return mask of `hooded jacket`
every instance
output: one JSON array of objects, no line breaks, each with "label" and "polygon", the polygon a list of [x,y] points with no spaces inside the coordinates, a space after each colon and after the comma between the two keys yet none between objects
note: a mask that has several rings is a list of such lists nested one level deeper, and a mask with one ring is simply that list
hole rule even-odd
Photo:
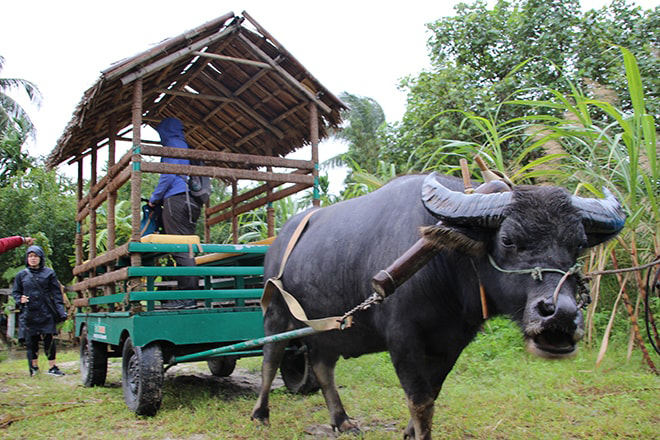
[{"label": "hooded jacket", "polygon": [[[152,203],[160,203],[165,199],[178,194],[185,193],[187,188],[187,182],[183,175],[171,174],[161,174],[157,185],[149,200]],[[189,147],[185,140],[182,122],[176,118],[166,118],[157,125],[156,129],[161,139],[162,146],[188,149]],[[165,163],[190,165],[189,160],[176,158],[162,157],[160,162]]]},{"label": "hooded jacket", "polygon": [[[51,268],[45,267],[45,254],[41,247],[34,245],[26,249],[25,260],[26,269],[19,272],[15,278],[12,293],[13,298],[20,310],[19,323],[19,340],[24,339],[29,334],[56,334],[57,332],[54,313],[48,303],[47,294],[51,297],[56,310],[60,314],[66,314],[59,281],[55,273]],[[38,268],[29,268],[27,256],[31,252],[40,256],[40,263]],[[28,303],[21,304],[21,295],[26,295],[29,299]]]}]

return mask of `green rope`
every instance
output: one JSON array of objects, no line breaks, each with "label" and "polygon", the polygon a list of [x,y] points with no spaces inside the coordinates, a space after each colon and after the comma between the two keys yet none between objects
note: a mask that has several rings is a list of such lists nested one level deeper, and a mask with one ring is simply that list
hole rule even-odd
[{"label": "green rope", "polygon": [[553,272],[558,273],[564,275],[569,274],[573,274],[579,271],[581,264],[578,262],[566,271],[554,268],[544,268],[537,266],[533,268],[527,269],[521,269],[509,270],[499,267],[490,253],[488,256],[490,264],[497,270],[504,273],[517,274],[530,274],[534,280],[538,281],[542,281],[543,278],[542,273],[545,272]]}]

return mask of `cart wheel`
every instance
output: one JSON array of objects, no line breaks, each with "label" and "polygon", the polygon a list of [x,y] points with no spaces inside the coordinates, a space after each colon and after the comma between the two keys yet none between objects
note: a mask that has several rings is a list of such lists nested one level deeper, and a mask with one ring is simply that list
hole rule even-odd
[{"label": "cart wheel", "polygon": [[122,384],[125,401],[128,407],[138,415],[153,416],[159,410],[162,400],[162,388],[164,379],[162,350],[159,345],[154,343],[141,347],[134,347],[130,337],[125,341],[122,356]]},{"label": "cart wheel", "polygon": [[320,389],[318,382],[309,362],[309,354],[306,345],[299,341],[293,341],[285,353],[280,366],[281,375],[285,385],[290,392],[301,394],[310,394],[314,393]]},{"label": "cart wheel", "polygon": [[106,344],[89,339],[88,334],[88,327],[84,326],[80,336],[80,369],[82,382],[85,387],[100,386],[104,385],[107,373],[107,364],[108,356]]},{"label": "cart wheel", "polygon": [[226,377],[230,376],[233,372],[236,366],[237,358],[233,356],[225,356],[221,357],[212,358],[207,360],[207,364],[212,375],[219,377]]}]

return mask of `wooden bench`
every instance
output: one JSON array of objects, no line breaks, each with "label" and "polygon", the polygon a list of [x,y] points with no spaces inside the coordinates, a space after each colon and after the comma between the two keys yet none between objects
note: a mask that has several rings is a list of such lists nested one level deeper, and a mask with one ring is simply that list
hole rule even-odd
[{"label": "wooden bench", "polygon": [[[233,257],[243,255],[239,252],[235,253],[230,253],[223,252],[219,253],[212,253],[195,257],[195,261],[196,265],[201,265],[213,263]],[[248,243],[247,245],[270,245],[275,239],[274,235],[273,237],[266,238],[266,239]]]}]

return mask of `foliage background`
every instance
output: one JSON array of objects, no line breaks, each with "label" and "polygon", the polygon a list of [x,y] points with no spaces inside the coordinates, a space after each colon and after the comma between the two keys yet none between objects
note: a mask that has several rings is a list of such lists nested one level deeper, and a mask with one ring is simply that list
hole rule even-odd
[{"label": "foliage background", "polygon": [[[628,211],[628,222],[620,238],[586,257],[586,271],[631,266],[651,261],[660,252],[658,202],[660,187],[657,161],[658,149],[654,123],[660,115],[660,6],[646,11],[625,0],[616,0],[601,9],[582,12],[579,0],[502,0],[492,3],[481,0],[457,5],[455,16],[436,19],[428,25],[432,33],[428,43],[431,68],[401,80],[400,87],[408,92],[407,111],[401,121],[387,125],[380,105],[373,99],[345,91],[341,96],[352,108],[345,116],[346,126],[334,135],[348,142],[348,151],[324,164],[325,169],[341,164],[351,169],[340,194],[330,194],[327,177],[321,177],[321,199],[324,206],[377,189],[396,175],[431,170],[456,174],[459,159],[481,155],[492,168],[508,174],[516,183],[557,184],[583,196],[600,196],[601,185],[612,189]],[[43,171],[43,158],[32,158],[22,147],[34,128],[27,115],[3,92],[22,87],[36,103],[41,99],[36,86],[28,81],[0,78],[0,227],[0,235],[33,235],[47,248],[49,260],[63,283],[70,283],[75,229],[75,186],[68,178]],[[621,328],[626,333],[643,323],[638,314],[646,294],[642,275],[597,278],[593,284],[594,303],[590,309],[588,342],[595,343]],[[239,217],[240,241],[246,242],[266,237],[266,210],[258,210]],[[24,248],[0,255],[0,287],[9,286],[16,271],[23,266]],[[311,194],[276,203],[276,230],[292,215],[310,205]],[[126,240],[130,224],[127,185],[119,193],[117,245]],[[230,224],[222,224],[211,230],[211,242],[231,242]],[[227,199],[230,193],[222,182],[215,182],[214,203]],[[98,251],[105,249],[104,212],[99,210]],[[143,194],[149,194],[158,176],[145,174]],[[640,338],[630,338],[631,345],[644,346]],[[473,177],[480,178],[476,168],[472,166]]]}]

